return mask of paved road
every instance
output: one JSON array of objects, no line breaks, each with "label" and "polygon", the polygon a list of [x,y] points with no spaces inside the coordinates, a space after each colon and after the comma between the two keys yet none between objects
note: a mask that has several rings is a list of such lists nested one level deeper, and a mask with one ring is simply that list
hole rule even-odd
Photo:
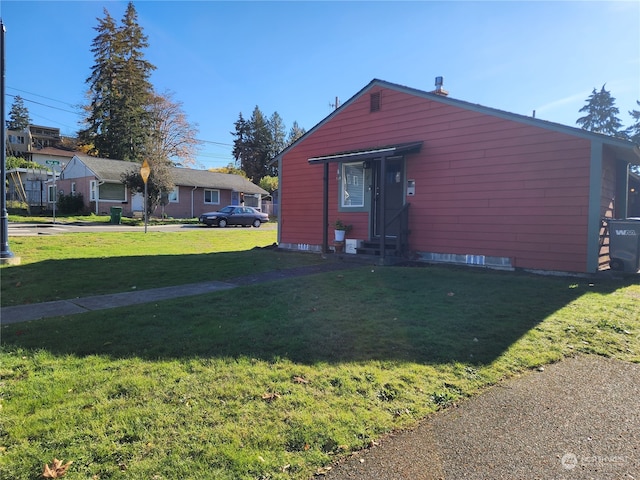
[{"label": "paved road", "polygon": [[[52,235],[79,232],[144,232],[144,225],[135,226],[123,225],[114,225],[107,223],[76,223],[72,224],[58,223],[16,223],[10,222],[8,225],[8,237],[47,235]],[[147,231],[152,231],[173,232],[208,228],[198,224],[179,224],[157,225],[148,224]],[[276,223],[269,223],[262,226],[263,229],[276,229]]]}]

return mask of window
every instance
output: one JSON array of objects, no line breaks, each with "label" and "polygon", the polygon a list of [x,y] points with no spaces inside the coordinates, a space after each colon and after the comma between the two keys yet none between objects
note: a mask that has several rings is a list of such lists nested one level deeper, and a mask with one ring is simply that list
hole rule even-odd
[{"label": "window", "polygon": [[168,202],[171,203],[179,203],[179,187],[176,186],[168,195]]},{"label": "window", "polygon": [[204,192],[204,203],[207,204],[219,204],[220,202],[220,194],[219,190],[209,190],[205,189]]},{"label": "window", "polygon": [[365,188],[364,167],[362,162],[358,162],[356,163],[348,163],[342,164],[341,181],[341,207],[363,207],[365,199]]},{"label": "window", "polygon": [[71,182],[71,195],[76,195],[77,191],[76,190],[76,182]]},{"label": "window", "polygon": [[54,185],[49,185],[48,188],[48,202],[51,203],[55,203],[57,198],[56,191],[56,186]]},{"label": "window", "polygon": [[91,180],[93,181],[90,181],[90,201],[96,201],[97,197],[97,183],[95,180]]},{"label": "window", "polygon": [[99,200],[116,201],[126,201],[125,190],[125,185],[121,183],[105,183],[99,186]]}]

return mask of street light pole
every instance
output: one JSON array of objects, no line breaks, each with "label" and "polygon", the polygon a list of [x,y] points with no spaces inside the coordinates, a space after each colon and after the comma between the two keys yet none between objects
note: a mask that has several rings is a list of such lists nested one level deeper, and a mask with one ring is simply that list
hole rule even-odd
[{"label": "street light pole", "polygon": [[0,196],[0,263],[18,263],[20,259],[15,257],[9,246],[8,235],[8,212],[6,206],[6,137],[5,130],[6,126],[5,117],[5,26],[0,17],[0,68],[1,72],[0,79],[0,123],[2,130],[0,145],[1,153],[0,181],[1,179]]}]

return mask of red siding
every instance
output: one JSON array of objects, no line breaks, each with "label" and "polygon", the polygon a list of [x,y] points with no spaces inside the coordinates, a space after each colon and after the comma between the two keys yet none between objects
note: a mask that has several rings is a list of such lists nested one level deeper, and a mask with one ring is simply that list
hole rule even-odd
[{"label": "red siding", "polygon": [[[421,153],[409,155],[406,160],[406,178],[416,180],[416,194],[410,198],[410,249],[419,252],[449,253],[509,257],[515,267],[582,272],[586,270],[590,147],[588,140],[415,96],[389,89],[382,89],[381,111],[369,113],[369,93],[380,89],[375,87],[358,98],[288,152],[283,158],[281,176],[281,242],[320,245],[322,236],[322,165],[308,165],[308,158],[343,151],[416,141],[424,141]],[[339,213],[339,217],[356,226],[348,237],[366,239],[368,235],[368,213]],[[337,218],[336,163],[329,166],[329,190],[330,222]]]}]

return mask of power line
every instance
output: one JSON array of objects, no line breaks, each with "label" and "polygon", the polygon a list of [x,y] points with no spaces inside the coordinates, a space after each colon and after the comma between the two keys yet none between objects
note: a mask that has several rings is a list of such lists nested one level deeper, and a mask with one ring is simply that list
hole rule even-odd
[{"label": "power line", "polygon": [[[6,96],[14,98],[14,99],[19,96],[22,100],[42,106],[69,113],[79,116],[82,116],[82,113],[77,111],[71,111],[63,109],[62,108],[50,105],[26,98],[19,95],[14,95],[7,93],[5,93]],[[67,105],[73,107],[75,106],[66,102],[41,95],[7,86],[7,88],[25,93]],[[229,147],[234,147],[234,145],[232,144],[222,142],[207,140],[197,139],[198,142]]]},{"label": "power line", "polygon": [[35,96],[60,103],[67,105],[71,107],[75,107],[75,105],[59,100],[49,97],[30,92],[12,87],[7,86],[7,88],[32,95]]},{"label": "power line", "polygon": [[220,145],[225,146],[233,147],[235,145],[226,143],[213,141],[197,139],[198,142],[205,143]]},{"label": "power line", "polygon": [[67,110],[57,107],[49,105],[39,102],[25,98],[19,95],[14,95],[6,93],[5,94],[6,96],[15,98],[18,97],[25,101],[43,106],[54,109],[80,116],[82,114],[80,113]]}]

